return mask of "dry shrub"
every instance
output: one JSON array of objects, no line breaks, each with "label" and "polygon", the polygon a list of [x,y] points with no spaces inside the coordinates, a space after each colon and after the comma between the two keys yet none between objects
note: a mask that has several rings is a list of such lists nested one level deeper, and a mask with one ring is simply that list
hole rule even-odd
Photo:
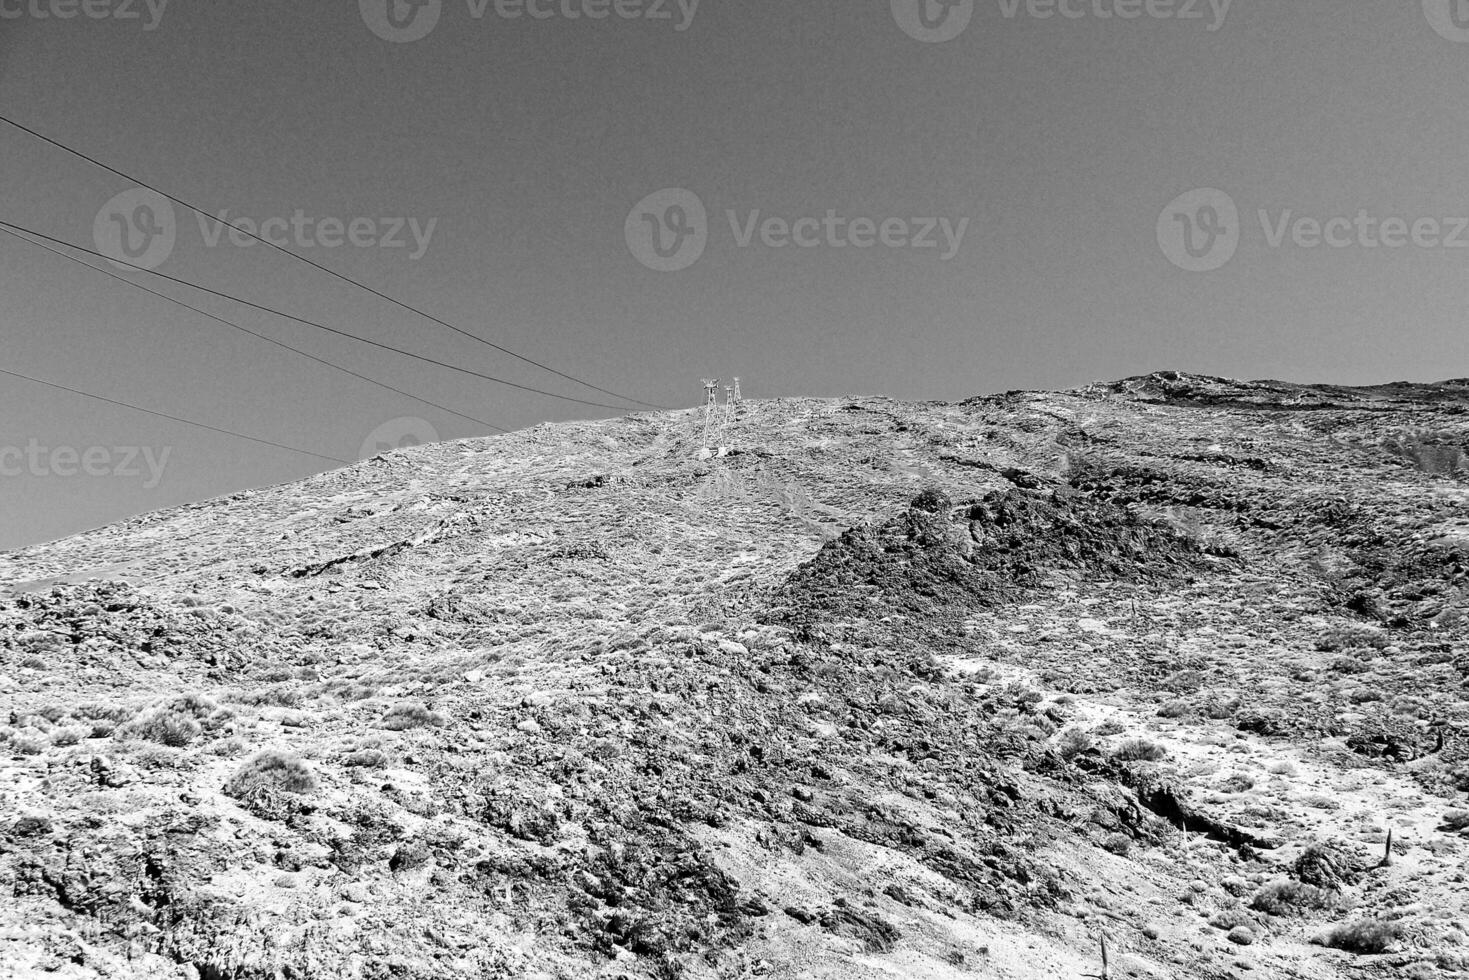
[{"label": "dry shrub", "polygon": [[83,739],[91,736],[92,728],[88,725],[71,725],[58,728],[51,733],[51,745],[58,747],[65,747],[77,744]]},{"label": "dry shrub", "polygon": [[225,757],[232,757],[242,753],[248,744],[238,736],[232,736],[212,743],[206,750],[209,754]]},{"label": "dry shrub", "polygon": [[1170,700],[1159,707],[1157,714],[1161,717],[1173,719],[1185,717],[1192,713],[1192,709],[1187,701],[1181,700]]},{"label": "dry shrub", "polygon": [[202,726],[190,715],[164,708],[152,711],[123,727],[116,734],[121,738],[136,736],[168,747],[185,748],[202,733]]},{"label": "dry shrub", "polygon": [[1235,773],[1224,778],[1219,785],[1220,792],[1237,793],[1248,791],[1255,786],[1255,780],[1246,774]]},{"label": "dry shrub", "polygon": [[24,733],[19,733],[11,737],[10,744],[12,753],[16,755],[30,756],[42,754],[48,746],[49,741],[44,735]]},{"label": "dry shrub", "polygon": [[1113,758],[1122,761],[1136,761],[1155,762],[1160,761],[1167,757],[1167,751],[1156,744],[1141,738],[1134,738],[1123,741],[1112,754]]},{"label": "dry shrub", "polygon": [[1402,927],[1397,923],[1379,919],[1368,919],[1340,925],[1330,930],[1317,940],[1323,945],[1355,954],[1380,954],[1388,951],[1394,941],[1402,936]]},{"label": "dry shrub", "polygon": [[90,738],[105,738],[113,734],[119,726],[127,722],[137,715],[137,709],[131,706],[115,705],[106,705],[94,702],[89,702],[78,706],[72,710],[73,717],[90,725]]},{"label": "dry shrub", "polygon": [[1210,925],[1225,932],[1229,932],[1240,927],[1248,928],[1253,932],[1261,931],[1260,923],[1254,917],[1241,908],[1222,909],[1208,919]]},{"label": "dry shrub", "polygon": [[1078,728],[1070,728],[1063,732],[1057,743],[1057,750],[1063,758],[1069,761],[1095,748],[1095,741],[1087,732]]},{"label": "dry shrub", "polygon": [[240,692],[229,699],[235,702],[249,706],[274,706],[290,708],[298,708],[302,700],[302,693],[296,686],[288,684],[278,684],[251,692]]},{"label": "dry shrub", "polygon": [[394,707],[387,712],[380,723],[381,727],[393,731],[399,731],[427,726],[441,727],[448,723],[443,715],[431,711],[421,702],[405,702]]},{"label": "dry shrub", "polygon": [[1330,892],[1292,879],[1269,882],[1257,892],[1251,903],[1252,908],[1277,916],[1304,915],[1312,911],[1325,911],[1337,907],[1338,898]]},{"label": "dry shrub", "polygon": [[303,795],[313,792],[317,786],[315,778],[308,768],[297,758],[276,751],[268,750],[256,755],[246,762],[225,785],[224,793],[239,800],[247,800],[262,794],[285,793]]},{"label": "dry shrub", "polygon": [[388,764],[388,757],[383,751],[376,749],[363,749],[348,753],[342,758],[341,764],[348,767],[385,768]]}]

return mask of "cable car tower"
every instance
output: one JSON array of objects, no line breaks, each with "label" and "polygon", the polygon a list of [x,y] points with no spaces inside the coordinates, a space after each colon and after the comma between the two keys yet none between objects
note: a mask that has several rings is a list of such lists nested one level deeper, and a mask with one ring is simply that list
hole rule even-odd
[{"label": "cable car tower", "polygon": [[702,382],[706,392],[706,401],[705,422],[703,432],[703,442],[707,446],[709,442],[711,432],[714,428],[714,419],[718,409],[717,393],[719,385],[719,379],[711,379],[705,378]]}]

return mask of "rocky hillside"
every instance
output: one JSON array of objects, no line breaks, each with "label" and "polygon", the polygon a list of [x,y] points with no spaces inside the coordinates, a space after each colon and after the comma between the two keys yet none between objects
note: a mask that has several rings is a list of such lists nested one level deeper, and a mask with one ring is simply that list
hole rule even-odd
[{"label": "rocky hillside", "polygon": [[1061,393],[1013,393],[942,405],[868,399],[748,401],[709,452],[697,411],[571,424],[396,452],[303,482],[155,514],[0,559],[0,977],[266,978],[1189,978],[1449,977],[1469,971],[1469,621],[1469,381],[1354,389],[1160,374]]}]

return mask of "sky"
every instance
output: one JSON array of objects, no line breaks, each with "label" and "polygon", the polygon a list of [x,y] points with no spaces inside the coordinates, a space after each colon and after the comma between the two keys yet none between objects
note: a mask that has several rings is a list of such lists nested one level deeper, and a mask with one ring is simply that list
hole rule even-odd
[{"label": "sky", "polygon": [[486,381],[80,255],[243,327],[443,407],[389,391],[0,234],[0,368],[263,441],[258,443],[0,374],[0,550],[49,540],[143,512],[301,478],[393,445],[623,413],[630,404],[508,356],[475,336],[606,390],[665,407],[701,404],[700,378],[740,376],[745,397],[859,394],[945,400],[1010,389],[1068,387],[1167,368],[1236,377],[1360,383],[1469,376],[1469,1],[1435,0],[420,0],[215,3],[151,0],[0,0],[0,114],[205,210],[466,332],[458,333],[175,205],[21,131],[0,123],[0,220],[308,320],[482,374],[614,407],[579,404]]}]

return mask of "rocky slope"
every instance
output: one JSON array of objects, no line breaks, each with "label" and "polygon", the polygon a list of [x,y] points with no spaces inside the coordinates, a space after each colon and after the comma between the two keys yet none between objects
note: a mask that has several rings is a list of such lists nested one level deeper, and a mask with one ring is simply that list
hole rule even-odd
[{"label": "rocky slope", "polygon": [[1062,393],[1014,393],[945,405],[873,399],[747,401],[712,453],[701,448],[699,412],[635,416],[396,452],[295,485],[242,493],[0,557],[0,976],[119,977],[959,978],[1451,976],[1468,970],[1469,610],[1469,381],[1354,389],[1163,374]]}]

